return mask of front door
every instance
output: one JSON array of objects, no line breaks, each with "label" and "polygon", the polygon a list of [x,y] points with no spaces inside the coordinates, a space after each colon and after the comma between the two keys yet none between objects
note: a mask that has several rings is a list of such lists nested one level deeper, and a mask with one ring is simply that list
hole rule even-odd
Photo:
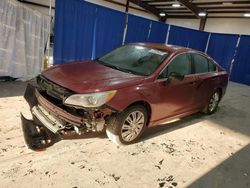
[{"label": "front door", "polygon": [[[156,81],[157,86],[156,88],[156,92],[158,96],[158,104],[156,105],[157,113],[155,114],[158,120],[164,119],[190,111],[194,109],[194,98],[196,87],[196,79],[194,75],[192,75],[191,57],[190,54],[184,53],[186,54],[181,54],[176,56],[167,66],[162,72],[159,77]],[[172,77],[171,75],[175,75],[184,76],[183,78],[177,76]]]}]

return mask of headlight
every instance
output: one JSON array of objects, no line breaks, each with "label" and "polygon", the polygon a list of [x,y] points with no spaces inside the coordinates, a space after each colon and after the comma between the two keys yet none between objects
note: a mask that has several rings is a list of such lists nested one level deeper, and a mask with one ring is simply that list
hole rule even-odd
[{"label": "headlight", "polygon": [[106,91],[108,92],[104,92],[89,94],[75,94],[68,97],[64,102],[65,104],[77,106],[88,107],[90,108],[99,107],[106,103],[112,99],[116,93],[116,91]]}]

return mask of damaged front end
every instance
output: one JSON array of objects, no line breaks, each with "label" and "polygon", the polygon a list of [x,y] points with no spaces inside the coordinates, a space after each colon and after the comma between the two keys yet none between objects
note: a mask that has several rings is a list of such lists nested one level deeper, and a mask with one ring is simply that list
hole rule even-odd
[{"label": "damaged front end", "polygon": [[52,145],[60,140],[66,135],[80,135],[86,132],[101,132],[105,130],[105,124],[109,116],[116,111],[104,105],[99,108],[81,108],[68,105],[64,105],[64,100],[75,93],[54,83],[42,76],[38,76],[35,80],[28,83],[24,96],[30,107],[31,112],[34,120],[27,120],[22,114],[22,126],[26,143],[30,149],[36,150],[43,149],[47,147]]}]

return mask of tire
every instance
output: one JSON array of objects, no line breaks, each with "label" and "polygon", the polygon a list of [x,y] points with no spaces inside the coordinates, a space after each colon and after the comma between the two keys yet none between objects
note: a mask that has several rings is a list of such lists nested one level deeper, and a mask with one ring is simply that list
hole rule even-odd
[{"label": "tire", "polygon": [[211,96],[209,99],[208,103],[204,109],[203,111],[204,113],[209,115],[214,113],[217,110],[219,102],[220,102],[221,96],[219,90],[216,90]]},{"label": "tire", "polygon": [[114,143],[118,145],[125,145],[132,144],[138,141],[138,140],[144,131],[145,130],[148,118],[148,113],[144,106],[140,105],[136,105],[129,107],[122,112],[114,115],[110,117],[107,123],[106,133],[109,139]]}]

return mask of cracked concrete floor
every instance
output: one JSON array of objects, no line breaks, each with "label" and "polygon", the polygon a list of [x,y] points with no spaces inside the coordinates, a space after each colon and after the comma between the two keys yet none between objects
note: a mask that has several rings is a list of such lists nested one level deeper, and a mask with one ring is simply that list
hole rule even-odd
[{"label": "cracked concrete floor", "polygon": [[20,110],[27,116],[30,116],[28,106],[22,97],[26,84],[21,82],[0,82],[0,186],[5,188],[12,187],[69,187],[137,187],[202,187],[209,188],[250,187],[250,87],[230,82],[226,95],[220,105],[218,112],[210,116],[199,114],[192,115],[177,122],[162,126],[148,129],[139,143],[124,147],[117,147],[108,140],[105,135],[86,135],[83,139],[64,140],[57,143],[43,152],[33,152],[25,147],[20,124]]}]

